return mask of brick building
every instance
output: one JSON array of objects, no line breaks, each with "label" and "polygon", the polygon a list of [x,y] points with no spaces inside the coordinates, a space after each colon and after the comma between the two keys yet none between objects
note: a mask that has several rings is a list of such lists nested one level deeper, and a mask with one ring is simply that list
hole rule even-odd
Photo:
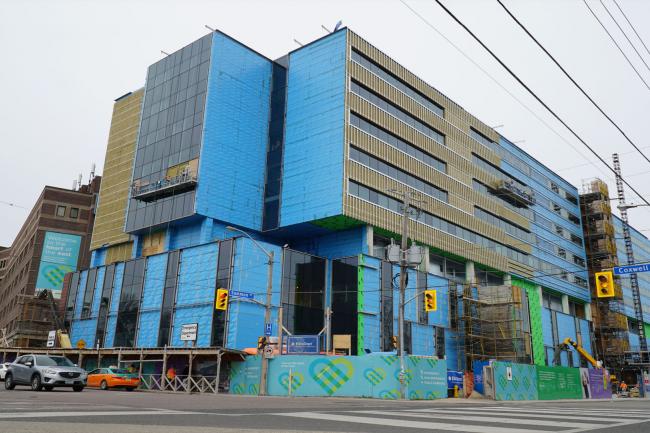
[{"label": "brick building", "polygon": [[[90,183],[75,190],[46,186],[43,190],[11,246],[0,251],[0,345],[37,347],[45,345],[48,331],[55,328],[57,322],[53,316],[53,307],[58,310],[60,300],[67,295],[62,292],[64,274],[89,266],[90,257],[89,246],[94,220],[94,211],[101,178],[96,176]],[[44,290],[51,290],[55,305],[36,296]]]}]

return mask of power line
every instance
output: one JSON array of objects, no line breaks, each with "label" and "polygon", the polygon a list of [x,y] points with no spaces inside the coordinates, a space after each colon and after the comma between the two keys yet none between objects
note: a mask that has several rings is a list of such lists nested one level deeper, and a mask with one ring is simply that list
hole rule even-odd
[{"label": "power line", "polygon": [[[573,136],[577,139],[593,154],[611,171],[616,174],[615,170],[572,128],[554,111],[516,74],[478,37],[443,4],[441,0],[435,0],[445,12],[465,30],[510,74],[513,78],[529,92],[532,96],[568,130],[572,133]],[[621,180],[645,203],[650,207],[650,202],[637,191],[634,187],[629,184],[625,179]]]},{"label": "power line", "polygon": [[626,33],[612,14],[608,8],[603,1],[604,0],[600,0],[600,2],[604,9],[614,22],[625,38],[631,46],[648,70],[650,71],[650,68],[635,46],[629,38]]},{"label": "power line", "polygon": [[614,44],[616,46],[628,63],[636,73],[639,78],[645,85],[650,91],[650,85],[646,82],[642,76],[630,60],[617,42],[613,37],[607,28],[603,23],[598,17],[588,4],[586,0],[583,0],[583,2],[588,9],[596,20],[607,34]]},{"label": "power line", "polygon": [[513,14],[504,4],[501,0],[496,0],[506,12],[519,26],[536,44],[555,64],[564,74],[597,109],[625,138],[641,155],[650,164],[650,160],[642,151],[628,136],[621,128],[593,99],[574,79],[558,61],[532,34]]},{"label": "power line", "polygon": [[618,3],[617,0],[613,0],[614,3],[632,29],[635,34],[642,44],[648,54],[650,54],[650,51],[644,41],[636,30],[634,26],[629,19]]},{"label": "power line", "polygon": [[28,208],[18,205],[14,203],[9,202],[0,200],[0,203],[11,207],[24,209],[27,210],[28,210]]}]

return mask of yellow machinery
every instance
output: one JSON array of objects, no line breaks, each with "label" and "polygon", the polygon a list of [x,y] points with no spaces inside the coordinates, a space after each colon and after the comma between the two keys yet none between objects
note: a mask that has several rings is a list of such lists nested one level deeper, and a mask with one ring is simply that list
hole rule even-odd
[{"label": "yellow machinery", "polygon": [[602,363],[598,361],[594,358],[585,350],[579,345],[569,337],[567,337],[556,347],[554,355],[553,364],[556,365],[560,365],[560,355],[562,351],[567,349],[571,346],[584,358],[595,368],[602,368]]}]

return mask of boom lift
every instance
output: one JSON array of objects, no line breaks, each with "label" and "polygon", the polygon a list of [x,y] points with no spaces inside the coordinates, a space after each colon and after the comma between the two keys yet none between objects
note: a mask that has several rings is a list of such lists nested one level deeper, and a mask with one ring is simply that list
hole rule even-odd
[{"label": "boom lift", "polygon": [[561,352],[568,349],[571,346],[586,360],[595,368],[602,368],[602,363],[594,358],[585,350],[579,345],[569,337],[568,337],[563,340],[563,342],[557,345],[554,353],[553,364],[557,366],[561,364],[560,359]]}]

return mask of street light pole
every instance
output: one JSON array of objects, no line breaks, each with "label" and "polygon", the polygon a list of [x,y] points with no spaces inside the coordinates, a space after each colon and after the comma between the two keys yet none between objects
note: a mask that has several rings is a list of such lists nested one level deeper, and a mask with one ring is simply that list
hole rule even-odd
[{"label": "street light pole", "polygon": [[[263,335],[265,334],[266,328],[266,324],[271,322],[272,287],[273,275],[274,251],[268,251],[263,247],[245,231],[231,226],[226,226],[227,230],[239,232],[247,237],[267,256],[268,260],[267,282],[266,295],[265,310],[263,328]],[[268,359],[262,352],[262,361],[260,379],[260,384],[259,395],[262,396],[266,395],[268,371]]]}]

